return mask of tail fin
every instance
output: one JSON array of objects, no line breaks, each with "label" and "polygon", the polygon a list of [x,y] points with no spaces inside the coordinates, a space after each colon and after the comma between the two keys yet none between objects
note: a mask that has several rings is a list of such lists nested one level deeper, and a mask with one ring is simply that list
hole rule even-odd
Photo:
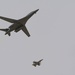
[{"label": "tail fin", "polygon": [[[6,32],[10,29],[0,29],[2,31]],[[10,33],[7,34],[10,36]]]}]

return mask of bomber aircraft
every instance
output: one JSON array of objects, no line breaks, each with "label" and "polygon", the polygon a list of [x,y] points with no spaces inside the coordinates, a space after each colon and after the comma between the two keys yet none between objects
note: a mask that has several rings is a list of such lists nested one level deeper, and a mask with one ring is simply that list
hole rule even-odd
[{"label": "bomber aircraft", "polygon": [[0,16],[0,19],[2,19],[11,23],[14,23],[12,25],[5,29],[0,29],[0,30],[5,32],[5,36],[7,33],[10,37],[11,34],[9,33],[13,31],[17,32],[21,30],[29,37],[30,35],[25,25],[28,20],[36,13],[39,9],[36,10],[31,12],[26,16],[18,20],[8,18]]},{"label": "bomber aircraft", "polygon": [[41,63],[41,61],[44,59],[42,59],[38,61],[33,61],[33,64],[32,64],[35,68],[38,64],[39,67]]}]

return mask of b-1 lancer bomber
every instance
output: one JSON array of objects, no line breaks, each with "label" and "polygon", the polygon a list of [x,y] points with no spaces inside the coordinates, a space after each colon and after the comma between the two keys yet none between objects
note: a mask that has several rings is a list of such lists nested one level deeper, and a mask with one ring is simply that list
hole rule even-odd
[{"label": "b-1 lancer bomber", "polygon": [[10,37],[11,34],[9,33],[13,31],[17,32],[21,30],[29,37],[30,35],[25,25],[28,20],[36,13],[39,9],[36,10],[31,12],[26,16],[18,20],[8,18],[0,16],[0,19],[2,19],[11,23],[14,23],[12,25],[5,29],[0,29],[1,31],[5,31],[5,36],[7,33]]}]

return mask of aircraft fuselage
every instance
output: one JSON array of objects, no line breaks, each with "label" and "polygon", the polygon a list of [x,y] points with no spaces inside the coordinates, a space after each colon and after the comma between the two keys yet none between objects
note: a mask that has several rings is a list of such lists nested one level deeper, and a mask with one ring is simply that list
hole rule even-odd
[{"label": "aircraft fuselage", "polygon": [[9,27],[10,31],[11,31],[15,30],[24,26],[23,24],[15,23],[10,26]]}]

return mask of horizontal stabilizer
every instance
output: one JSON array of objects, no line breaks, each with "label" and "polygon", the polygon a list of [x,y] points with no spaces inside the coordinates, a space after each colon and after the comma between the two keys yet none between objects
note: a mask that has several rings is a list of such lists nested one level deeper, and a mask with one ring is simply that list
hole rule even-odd
[{"label": "horizontal stabilizer", "polygon": [[[2,31],[6,32],[10,29],[0,29]],[[12,34],[8,33],[9,36]]]},{"label": "horizontal stabilizer", "polygon": [[9,36],[12,34],[8,33]]},{"label": "horizontal stabilizer", "polygon": [[0,29],[2,31],[3,31],[7,32],[9,29]]},{"label": "horizontal stabilizer", "polygon": [[13,19],[12,19],[0,16],[0,19],[2,19],[11,23],[14,23],[18,21]]}]

